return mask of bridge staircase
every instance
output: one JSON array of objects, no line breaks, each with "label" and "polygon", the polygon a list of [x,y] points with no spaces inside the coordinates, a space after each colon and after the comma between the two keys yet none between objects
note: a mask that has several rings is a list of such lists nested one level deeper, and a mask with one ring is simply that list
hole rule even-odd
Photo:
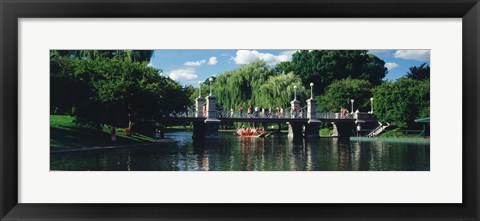
[{"label": "bridge staircase", "polygon": [[379,126],[376,128],[366,136],[369,137],[375,137],[385,130],[386,128],[390,126],[390,125],[387,121],[385,125],[379,121],[378,120]]}]

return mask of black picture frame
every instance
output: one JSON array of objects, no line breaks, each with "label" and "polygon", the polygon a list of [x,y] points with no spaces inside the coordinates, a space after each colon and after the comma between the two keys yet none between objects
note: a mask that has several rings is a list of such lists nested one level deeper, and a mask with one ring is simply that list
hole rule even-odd
[{"label": "black picture frame", "polygon": [[[240,0],[120,0],[116,1],[102,0],[98,1],[90,0],[0,0],[0,46],[1,52],[0,71],[0,152],[1,156],[0,169],[0,212],[1,220],[181,220],[353,220],[479,220],[479,153],[478,149],[479,101],[480,5],[478,0],[299,0]],[[422,18],[430,17],[434,18],[453,17],[462,18],[463,60],[462,98],[463,106],[463,204],[457,204],[18,204],[18,156],[17,152],[18,136],[18,18],[74,18],[76,17],[102,18],[167,17],[210,17],[214,18],[237,17],[290,17],[360,17],[383,18],[389,17]]]}]

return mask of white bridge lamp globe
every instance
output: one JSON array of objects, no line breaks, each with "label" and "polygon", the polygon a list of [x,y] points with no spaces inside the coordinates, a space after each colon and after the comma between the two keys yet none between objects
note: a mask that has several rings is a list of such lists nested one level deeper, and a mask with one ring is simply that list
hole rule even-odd
[{"label": "white bridge lamp globe", "polygon": [[353,107],[354,99],[351,99],[351,113],[353,113],[354,112]]}]

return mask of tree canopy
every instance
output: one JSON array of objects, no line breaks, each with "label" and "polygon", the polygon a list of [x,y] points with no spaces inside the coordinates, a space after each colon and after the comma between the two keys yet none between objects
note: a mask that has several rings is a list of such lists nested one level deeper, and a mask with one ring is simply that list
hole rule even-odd
[{"label": "tree canopy", "polygon": [[302,84],[301,79],[293,74],[293,72],[286,74],[281,74],[270,76],[266,82],[260,86],[259,93],[260,94],[258,102],[262,107],[270,108],[269,107],[275,108],[278,107],[285,108],[290,106],[290,102],[294,99],[294,86],[297,86],[296,91],[298,100],[305,105],[307,104],[305,102],[307,98],[306,93],[308,92]]},{"label": "tree canopy", "polygon": [[363,112],[367,112],[370,111],[370,99],[372,95],[371,90],[372,86],[371,83],[365,80],[353,79],[349,78],[335,81],[328,86],[324,94],[318,97],[318,103],[317,105],[319,110],[331,112],[339,112],[340,108],[342,107],[346,108],[351,111],[351,99],[355,100],[354,101],[354,111],[358,109]]},{"label": "tree canopy", "polygon": [[421,80],[430,79],[430,67],[428,64],[424,63],[419,66],[416,66],[410,67],[408,72],[407,73],[406,77],[412,79],[417,80]]},{"label": "tree canopy", "polygon": [[103,124],[116,125],[127,121],[129,115],[139,118],[150,119],[157,119],[172,112],[185,110],[190,103],[189,97],[193,89],[184,87],[167,77],[159,75],[160,70],[149,66],[147,56],[151,56],[150,52],[136,51],[52,51],[50,60],[51,72],[51,82],[52,106],[66,108],[71,107],[71,114],[76,117],[77,122],[97,126]]},{"label": "tree canopy", "polygon": [[404,77],[394,82],[386,82],[377,87],[373,90],[374,104],[374,112],[379,119],[384,122],[391,122],[395,125],[402,128],[412,128],[420,125],[413,124],[415,119],[423,117],[428,117],[430,114],[430,79],[420,81]]},{"label": "tree canopy", "polygon": [[301,50],[293,54],[291,64],[287,64],[283,62],[276,66],[276,70],[279,72],[285,71],[286,72],[293,70],[294,74],[302,79],[303,84],[307,85],[312,82],[316,85],[317,90],[322,94],[328,86],[336,80],[348,78],[366,80],[374,86],[379,85],[387,73],[387,69],[385,67],[385,62],[372,54],[369,54],[367,50]]},{"label": "tree canopy", "polygon": [[[238,111],[241,105],[244,109],[250,105],[266,108],[288,107],[291,100],[293,100],[294,90],[293,86],[297,85],[297,99],[302,100],[305,96],[305,90],[299,77],[292,73],[284,74],[275,74],[273,69],[268,66],[263,60],[257,60],[249,64],[243,65],[234,70],[217,75],[213,85],[214,94],[217,98],[218,103],[226,108],[233,108]],[[202,88],[202,91],[209,90]]]}]

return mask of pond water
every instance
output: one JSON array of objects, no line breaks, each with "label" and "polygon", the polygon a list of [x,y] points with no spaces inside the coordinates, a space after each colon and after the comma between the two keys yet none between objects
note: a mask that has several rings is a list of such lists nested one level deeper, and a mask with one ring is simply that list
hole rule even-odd
[{"label": "pond water", "polygon": [[266,138],[241,138],[228,133],[221,134],[219,139],[208,139],[203,141],[191,140],[192,133],[187,131],[166,133],[166,137],[173,138],[180,142],[143,147],[135,147],[89,151],[51,154],[50,170],[89,171],[430,171],[430,143],[415,143],[375,141],[352,141],[348,139],[328,138],[291,140],[285,135],[273,135]]}]

